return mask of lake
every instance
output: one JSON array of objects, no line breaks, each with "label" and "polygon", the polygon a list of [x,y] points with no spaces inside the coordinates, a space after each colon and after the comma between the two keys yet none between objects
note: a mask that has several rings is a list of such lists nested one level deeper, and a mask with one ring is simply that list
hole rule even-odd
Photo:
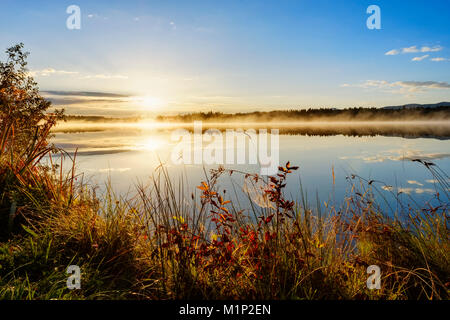
[{"label": "lake", "polygon": [[[450,123],[371,123],[261,124],[204,124],[203,131],[208,128],[215,128],[219,131],[240,128],[246,130],[251,127],[258,129],[279,129],[279,162],[281,166],[289,161],[294,165],[299,166],[299,170],[290,176],[286,190],[293,199],[301,200],[301,191],[315,204],[317,194],[321,203],[335,200],[339,203],[348,193],[353,180],[347,178],[356,175],[367,180],[375,180],[371,185],[376,188],[375,195],[393,207],[398,205],[395,199],[397,195],[406,202],[414,202],[420,206],[436,197],[436,177],[422,164],[411,160],[420,159],[434,163],[441,170],[446,173],[450,173]],[[205,178],[205,172],[219,165],[191,164],[174,164],[170,157],[177,143],[172,137],[173,131],[182,128],[190,132],[193,124],[130,123],[93,123],[73,122],[57,126],[53,140],[56,146],[63,148],[70,153],[77,151],[77,173],[84,173],[83,180],[92,185],[99,185],[100,190],[105,190],[105,183],[109,180],[116,194],[131,196],[135,191],[135,184],[147,184],[161,163],[166,167],[169,173],[176,181],[183,178],[187,197]],[[224,168],[259,174],[261,167],[257,164],[225,164]],[[234,177],[224,177],[222,184],[223,188],[232,189],[244,188],[242,180]],[[223,145],[223,154],[228,153],[227,146]],[[449,192],[448,188],[444,186],[444,193]],[[204,142],[202,148],[206,148],[208,144]],[[444,177],[447,183],[449,177]]]}]

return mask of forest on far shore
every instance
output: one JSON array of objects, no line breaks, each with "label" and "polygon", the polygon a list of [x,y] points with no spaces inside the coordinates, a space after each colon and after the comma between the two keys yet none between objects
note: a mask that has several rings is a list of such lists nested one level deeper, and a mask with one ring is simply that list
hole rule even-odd
[{"label": "forest on far shore", "polygon": [[255,121],[259,122],[282,121],[430,121],[445,121],[450,120],[450,102],[448,105],[429,107],[422,106],[411,108],[412,107],[365,108],[361,107],[340,109],[332,108],[278,110],[270,111],[259,111],[243,113],[232,113],[213,112],[215,111],[189,113],[174,115],[159,115],[156,119],[159,121],[191,122],[195,120],[208,121]]}]

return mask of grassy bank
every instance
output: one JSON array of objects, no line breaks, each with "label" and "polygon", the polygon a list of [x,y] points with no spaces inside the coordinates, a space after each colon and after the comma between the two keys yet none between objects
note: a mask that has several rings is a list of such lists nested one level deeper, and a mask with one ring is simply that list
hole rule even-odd
[{"label": "grassy bank", "polygon": [[[287,174],[296,169],[288,165],[280,168],[279,175],[266,181],[257,175],[226,171],[222,168],[212,172],[198,188],[199,194],[190,196],[161,168],[148,187],[138,187],[138,196],[130,199],[115,198],[111,189],[105,196],[97,197],[94,190],[76,182],[77,176],[72,172],[63,175],[55,164],[53,168],[30,167],[17,177],[14,202],[3,203],[2,218],[9,217],[13,206],[16,211],[8,229],[3,228],[0,250],[0,297],[4,299],[250,299],[449,299],[449,271],[448,194],[435,195],[439,205],[416,209],[411,208],[396,218],[379,209],[375,201],[376,183],[353,178],[354,190],[341,204],[319,204],[320,210],[311,210],[306,201],[294,202],[286,198],[283,191]],[[254,189],[246,194],[260,201],[251,208],[243,208],[227,200],[227,193],[219,187],[222,177],[241,174]],[[381,290],[369,290],[366,286],[368,265],[378,265],[381,269]],[[69,290],[66,285],[68,265],[78,265],[81,269],[81,290]]]}]

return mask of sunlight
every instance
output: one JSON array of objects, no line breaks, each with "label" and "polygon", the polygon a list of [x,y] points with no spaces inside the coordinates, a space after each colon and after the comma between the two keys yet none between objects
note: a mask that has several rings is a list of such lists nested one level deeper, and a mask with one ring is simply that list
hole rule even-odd
[{"label": "sunlight", "polygon": [[149,137],[141,141],[137,144],[137,148],[141,150],[153,151],[159,149],[163,144],[163,143],[160,139],[153,137]]},{"label": "sunlight", "polygon": [[161,99],[153,96],[142,96],[144,97],[140,97],[136,98],[136,103],[145,110],[155,110],[160,108],[164,106],[165,102]]}]

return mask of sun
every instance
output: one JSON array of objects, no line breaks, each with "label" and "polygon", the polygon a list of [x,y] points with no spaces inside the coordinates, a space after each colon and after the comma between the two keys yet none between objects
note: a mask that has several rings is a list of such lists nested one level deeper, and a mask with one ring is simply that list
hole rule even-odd
[{"label": "sun", "polygon": [[136,98],[136,102],[142,109],[147,110],[155,110],[163,107],[165,103],[164,102],[163,100],[157,97],[151,96],[142,96],[144,97],[140,97]]}]

